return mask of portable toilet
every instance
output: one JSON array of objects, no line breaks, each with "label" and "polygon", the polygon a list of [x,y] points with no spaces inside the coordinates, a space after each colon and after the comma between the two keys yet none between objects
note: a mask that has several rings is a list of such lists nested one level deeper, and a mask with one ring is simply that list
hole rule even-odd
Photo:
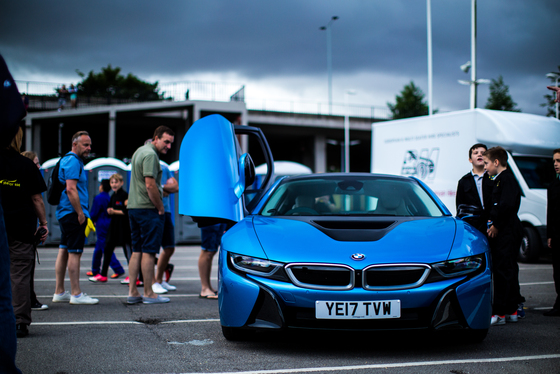
[{"label": "portable toilet", "polygon": [[[48,224],[47,225],[49,232],[48,236],[44,244],[47,245],[56,245],[60,243],[61,233],[58,221],[56,218],[56,212],[57,206],[50,205],[47,200],[47,196],[46,191],[43,195],[43,199],[45,207],[45,211]],[[54,158],[46,161],[42,164],[41,169],[45,182],[48,187],[48,181],[52,173],[53,169],[59,160],[61,158]]]},{"label": "portable toilet", "polygon": [[[111,175],[116,173],[121,174],[124,180],[124,186],[128,185],[128,181],[129,173],[127,172],[128,166],[123,162],[114,158],[97,158],[86,164],[84,168],[88,175],[88,184],[89,208],[91,209],[94,197],[99,193],[99,186],[102,180],[106,179],[110,179]],[[91,233],[87,239],[87,245],[95,244],[96,240],[96,236],[95,233]]]},{"label": "portable toilet", "polygon": [[[188,243],[201,243],[201,234],[197,224],[192,219],[190,216],[179,215],[178,211],[179,203],[178,195],[175,193],[174,204],[175,232],[175,238],[177,243],[185,244]],[[179,161],[176,161],[169,165],[169,168],[174,174],[175,179],[179,182],[179,187],[181,189],[179,177]]]}]

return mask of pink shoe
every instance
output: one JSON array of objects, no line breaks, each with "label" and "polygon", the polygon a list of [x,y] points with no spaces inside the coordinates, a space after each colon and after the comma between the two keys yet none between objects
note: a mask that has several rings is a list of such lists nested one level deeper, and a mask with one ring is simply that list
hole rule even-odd
[{"label": "pink shoe", "polygon": [[122,279],[121,284],[126,284],[127,286],[130,282],[129,276],[128,276],[123,280]]},{"label": "pink shoe", "polygon": [[108,278],[104,276],[100,275],[102,274],[98,274],[93,277],[91,277],[90,276],[89,281],[94,282],[107,282]]}]

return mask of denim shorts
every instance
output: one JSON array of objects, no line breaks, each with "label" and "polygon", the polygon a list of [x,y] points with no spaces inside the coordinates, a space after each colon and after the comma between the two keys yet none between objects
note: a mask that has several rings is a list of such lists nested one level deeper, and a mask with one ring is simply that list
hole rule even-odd
[{"label": "denim shorts", "polygon": [[165,215],[159,215],[157,209],[129,209],[128,211],[131,231],[132,247],[133,253],[145,253],[158,254],[162,240]]},{"label": "denim shorts", "polygon": [[169,248],[174,248],[175,246],[174,225],[173,226],[172,216],[170,212],[166,212],[165,215],[165,219],[163,233],[162,243],[161,245],[164,249]]},{"label": "denim shorts", "polygon": [[78,216],[76,212],[70,213],[60,218],[59,222],[61,233],[61,239],[59,247],[66,249],[70,253],[83,253],[85,241],[85,229],[87,225],[87,218],[81,226],[78,220]]},{"label": "denim shorts", "polygon": [[201,239],[202,243],[201,244],[202,250],[206,251],[213,252],[217,251],[220,245],[222,236],[227,227],[226,223],[220,223],[222,224],[217,224],[201,228]]}]

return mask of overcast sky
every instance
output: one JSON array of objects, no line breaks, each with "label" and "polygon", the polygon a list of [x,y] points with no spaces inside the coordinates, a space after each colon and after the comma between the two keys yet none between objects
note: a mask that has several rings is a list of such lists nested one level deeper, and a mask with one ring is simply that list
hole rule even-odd
[{"label": "overcast sky", "polygon": [[[247,99],[328,101],[326,32],[318,30],[334,16],[340,17],[332,25],[332,68],[333,102],[343,103],[345,90],[354,89],[358,93],[350,98],[351,103],[385,107],[412,80],[428,97],[426,0],[270,0],[128,1],[12,1],[4,0],[0,7],[0,50],[16,80],[67,83],[80,81],[75,69],[86,73],[108,65],[120,67],[125,75],[131,73],[144,80],[164,82],[185,81],[212,81],[245,84]],[[545,109],[541,107],[549,80],[544,76],[560,66],[560,0],[478,0],[478,22],[477,77],[491,79],[502,75],[513,99],[524,112],[545,114]],[[471,59],[471,0],[432,0],[433,66],[433,106],[443,111],[469,109],[469,87],[458,84],[459,79],[471,79],[458,67]],[[488,95],[488,85],[480,85],[478,107],[485,107]]]}]

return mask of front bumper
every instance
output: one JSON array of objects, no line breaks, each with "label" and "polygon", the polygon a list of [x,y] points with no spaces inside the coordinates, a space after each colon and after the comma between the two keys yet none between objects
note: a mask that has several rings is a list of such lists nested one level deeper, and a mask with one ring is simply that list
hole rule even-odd
[{"label": "front bumper", "polygon": [[[261,277],[233,272],[223,260],[225,256],[220,256],[219,276],[220,316],[222,326],[252,329],[314,329],[357,330],[361,331],[374,330],[407,330],[426,329],[437,330],[460,329],[486,329],[490,326],[491,308],[491,273],[488,265],[483,272],[472,278],[462,277],[426,284],[413,289],[390,291],[370,291],[360,288],[343,291],[314,290],[298,287],[290,283],[273,280]],[[315,300],[344,301],[374,301],[399,299],[401,303],[401,318],[392,319],[327,320],[315,318]]]}]

